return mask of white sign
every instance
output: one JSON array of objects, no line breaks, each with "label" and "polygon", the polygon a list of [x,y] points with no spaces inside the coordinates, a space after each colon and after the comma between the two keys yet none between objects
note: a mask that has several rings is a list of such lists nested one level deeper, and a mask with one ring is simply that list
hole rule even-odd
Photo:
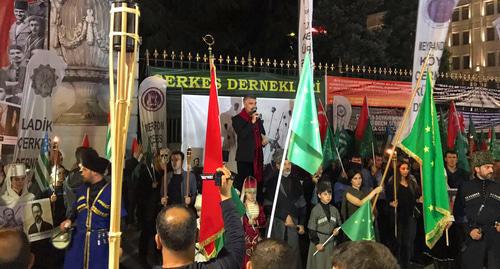
[{"label": "white sign", "polygon": [[312,26],[313,4],[313,0],[300,0],[300,13],[299,24],[298,45],[299,71],[302,67],[303,63],[306,53],[310,53],[311,63],[314,63],[313,57],[312,34]]},{"label": "white sign", "polygon": [[66,64],[61,57],[57,55],[54,51],[42,50],[38,50],[30,59],[27,66],[24,84],[22,100],[19,133],[14,155],[15,160],[29,164],[31,167],[35,167],[45,133],[49,134],[53,131],[52,97],[54,92],[61,83],[65,74]]},{"label": "white sign", "polygon": [[166,124],[167,120],[166,99],[166,81],[158,76],[150,76],[143,80],[139,87],[139,96],[138,94],[139,110],[142,139],[144,149],[147,149],[149,144],[154,153],[158,149],[168,146],[167,145],[167,128]]},{"label": "white sign", "polygon": [[[413,67],[412,87],[418,89],[411,106],[408,120],[405,128],[402,132],[401,141],[407,136],[416,118],[420,104],[424,95],[426,78],[423,75],[420,85],[416,85],[418,79],[420,75],[422,65],[424,64],[428,52],[432,49],[432,53],[429,58],[427,69],[432,72],[433,84],[434,84],[445,45],[450,19],[458,0],[420,0],[416,33]],[[424,74],[428,71],[424,70]]]}]

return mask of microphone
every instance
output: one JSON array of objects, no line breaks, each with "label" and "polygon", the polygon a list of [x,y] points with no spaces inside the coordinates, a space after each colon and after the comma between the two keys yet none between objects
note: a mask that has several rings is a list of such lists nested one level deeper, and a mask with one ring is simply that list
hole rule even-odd
[{"label": "microphone", "polygon": [[[252,116],[253,114],[257,112],[257,107],[254,107],[251,111],[250,115]],[[257,119],[262,120],[262,114],[259,114],[257,118]]]}]

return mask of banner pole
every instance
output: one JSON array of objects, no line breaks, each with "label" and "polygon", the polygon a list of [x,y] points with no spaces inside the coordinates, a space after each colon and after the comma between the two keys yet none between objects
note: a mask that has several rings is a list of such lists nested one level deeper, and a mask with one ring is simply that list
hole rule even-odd
[{"label": "banner pole", "polygon": [[271,218],[270,219],[269,226],[267,234],[267,238],[270,238],[272,232],[277,202],[279,190],[280,189],[283,172],[284,166],[291,136],[291,134],[292,128],[291,128],[293,121],[293,117],[291,117],[288,130],[287,135],[285,142],[284,152],[281,160],[279,173],[276,187],[272,206]]},{"label": "banner pole", "polygon": [[[379,186],[384,186],[387,174],[391,159],[396,150],[396,148],[399,144],[402,133],[403,128],[405,127],[407,123],[408,115],[411,109],[411,105],[415,97],[418,88],[421,82],[423,75],[423,73],[426,68],[428,64],[429,58],[433,49],[431,48],[428,52],[424,63],[420,71],[420,75],[415,86],[412,91],[412,97],[406,108],[398,129],[395,134],[394,138],[392,142],[392,147],[386,168]],[[375,208],[376,204],[380,194],[379,192],[375,197],[372,207],[372,212]]]}]

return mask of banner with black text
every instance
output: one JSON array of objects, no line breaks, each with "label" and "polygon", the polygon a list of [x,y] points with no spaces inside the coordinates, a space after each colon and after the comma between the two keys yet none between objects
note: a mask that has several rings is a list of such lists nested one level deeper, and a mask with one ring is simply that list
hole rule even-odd
[{"label": "banner with black text", "polygon": [[139,87],[139,92],[138,96],[142,143],[146,149],[150,146],[153,151],[167,146],[167,128],[166,124],[167,120],[166,97],[166,81],[158,76],[150,76],[142,81]]}]

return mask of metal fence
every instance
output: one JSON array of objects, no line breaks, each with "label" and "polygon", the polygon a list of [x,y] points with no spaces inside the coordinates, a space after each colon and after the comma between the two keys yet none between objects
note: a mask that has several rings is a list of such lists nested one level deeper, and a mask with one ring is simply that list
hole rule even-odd
[{"label": "metal fence", "polygon": [[[390,67],[367,66],[351,64],[343,64],[340,59],[336,64],[319,61],[314,63],[314,68],[315,76],[322,76],[329,75],[346,77],[363,78],[377,80],[406,81],[411,81],[412,75],[412,70]],[[298,64],[296,60],[284,60],[254,57],[250,52],[246,57],[238,56],[220,55],[214,55],[217,70],[221,71],[242,72],[263,72],[291,76],[298,76]],[[140,62],[140,77],[141,82],[147,75],[148,67],[159,67],[177,69],[209,70],[209,57],[207,53],[178,52],[174,51],[169,52],[165,49],[161,50],[156,49],[152,51],[146,50],[141,53]],[[496,89],[500,89],[500,76],[486,76],[476,73],[461,73],[449,72],[449,73],[437,73],[437,83],[450,85],[473,86],[481,86]],[[168,135],[168,143],[180,143],[182,138],[181,135],[181,122],[180,115],[171,115],[171,112],[167,117]]]}]

